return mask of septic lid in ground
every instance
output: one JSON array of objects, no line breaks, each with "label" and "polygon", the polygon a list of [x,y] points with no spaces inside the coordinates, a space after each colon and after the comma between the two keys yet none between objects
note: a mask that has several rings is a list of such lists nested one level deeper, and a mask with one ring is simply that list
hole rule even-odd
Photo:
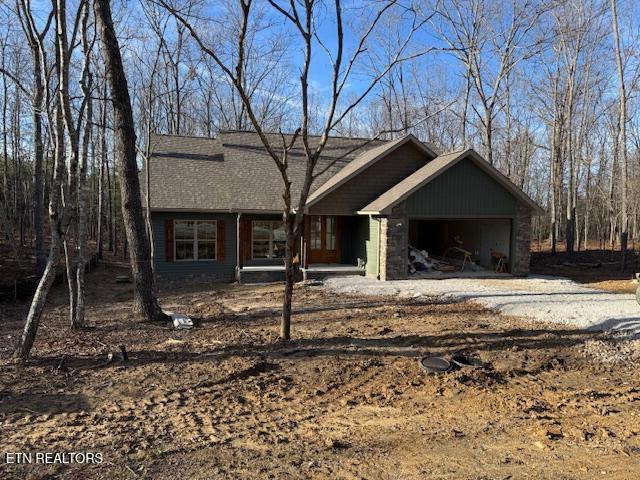
[{"label": "septic lid in ground", "polygon": [[445,359],[441,357],[423,357],[419,362],[422,369],[429,373],[443,373],[447,371],[451,368],[450,362]]}]

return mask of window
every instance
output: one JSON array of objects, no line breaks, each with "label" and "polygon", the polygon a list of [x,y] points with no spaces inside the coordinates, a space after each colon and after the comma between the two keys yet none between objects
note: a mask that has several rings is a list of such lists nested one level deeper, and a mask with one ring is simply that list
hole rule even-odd
[{"label": "window", "polygon": [[175,260],[216,260],[216,239],[217,233],[216,226],[216,221],[191,221],[175,220],[174,225],[175,255]]},{"label": "window", "polygon": [[336,244],[337,240],[336,231],[336,217],[332,216],[311,216],[310,221],[310,248],[313,250],[336,250]]},{"label": "window", "polygon": [[325,238],[325,249],[330,250],[335,250],[336,246],[336,236],[335,221],[336,223],[335,217],[331,216],[327,216],[329,217],[325,217],[325,227],[326,225],[325,233],[326,231]]},{"label": "window", "polygon": [[321,243],[322,237],[321,239],[322,231],[322,217],[318,216],[312,216],[310,222],[311,223],[310,240],[311,248],[316,250],[320,250],[322,248]]},{"label": "window", "polygon": [[252,259],[261,259],[284,258],[286,245],[286,232],[282,221],[252,221]]}]

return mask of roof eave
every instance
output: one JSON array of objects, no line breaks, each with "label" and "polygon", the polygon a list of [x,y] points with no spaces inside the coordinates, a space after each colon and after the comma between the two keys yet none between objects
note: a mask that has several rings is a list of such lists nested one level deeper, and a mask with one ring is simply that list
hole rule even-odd
[{"label": "roof eave", "polygon": [[235,208],[220,208],[216,209],[194,208],[179,208],[151,207],[151,213],[190,213],[205,214],[209,213],[224,214],[236,213],[245,214],[251,214],[278,215],[282,214],[282,210],[266,209],[257,209]]}]

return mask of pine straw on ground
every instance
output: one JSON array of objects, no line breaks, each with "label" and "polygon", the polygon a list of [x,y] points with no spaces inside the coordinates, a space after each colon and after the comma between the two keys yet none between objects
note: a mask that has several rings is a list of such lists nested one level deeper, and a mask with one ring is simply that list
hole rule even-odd
[{"label": "pine straw on ground", "polygon": [[[426,478],[599,478],[626,479],[640,476],[640,399],[634,343],[600,334],[502,316],[472,303],[443,303],[435,297],[422,304],[385,298],[336,297],[315,286],[297,286],[293,329],[294,341],[283,346],[277,339],[281,285],[186,285],[160,292],[165,309],[191,314],[196,321],[196,329],[178,332],[166,324],[139,323],[131,314],[132,286],[113,283],[120,270],[109,266],[89,274],[89,319],[95,326],[83,331],[68,331],[64,289],[56,286],[29,365],[11,365],[9,356],[27,305],[4,305],[0,347],[0,433],[4,451],[87,451],[103,453],[104,463],[93,466],[0,464],[1,478],[317,478],[421,479]],[[492,366],[487,370],[464,370],[428,377],[417,365],[423,355],[449,355],[460,350],[476,356]],[[119,345],[125,345],[130,360],[119,361]]]}]

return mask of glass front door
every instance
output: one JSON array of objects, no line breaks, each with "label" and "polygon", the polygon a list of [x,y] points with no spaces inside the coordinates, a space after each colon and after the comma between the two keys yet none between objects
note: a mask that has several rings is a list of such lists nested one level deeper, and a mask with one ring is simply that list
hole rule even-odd
[{"label": "glass front door", "polygon": [[332,216],[310,216],[309,246],[310,252],[310,263],[338,263],[338,222],[336,217]]}]

